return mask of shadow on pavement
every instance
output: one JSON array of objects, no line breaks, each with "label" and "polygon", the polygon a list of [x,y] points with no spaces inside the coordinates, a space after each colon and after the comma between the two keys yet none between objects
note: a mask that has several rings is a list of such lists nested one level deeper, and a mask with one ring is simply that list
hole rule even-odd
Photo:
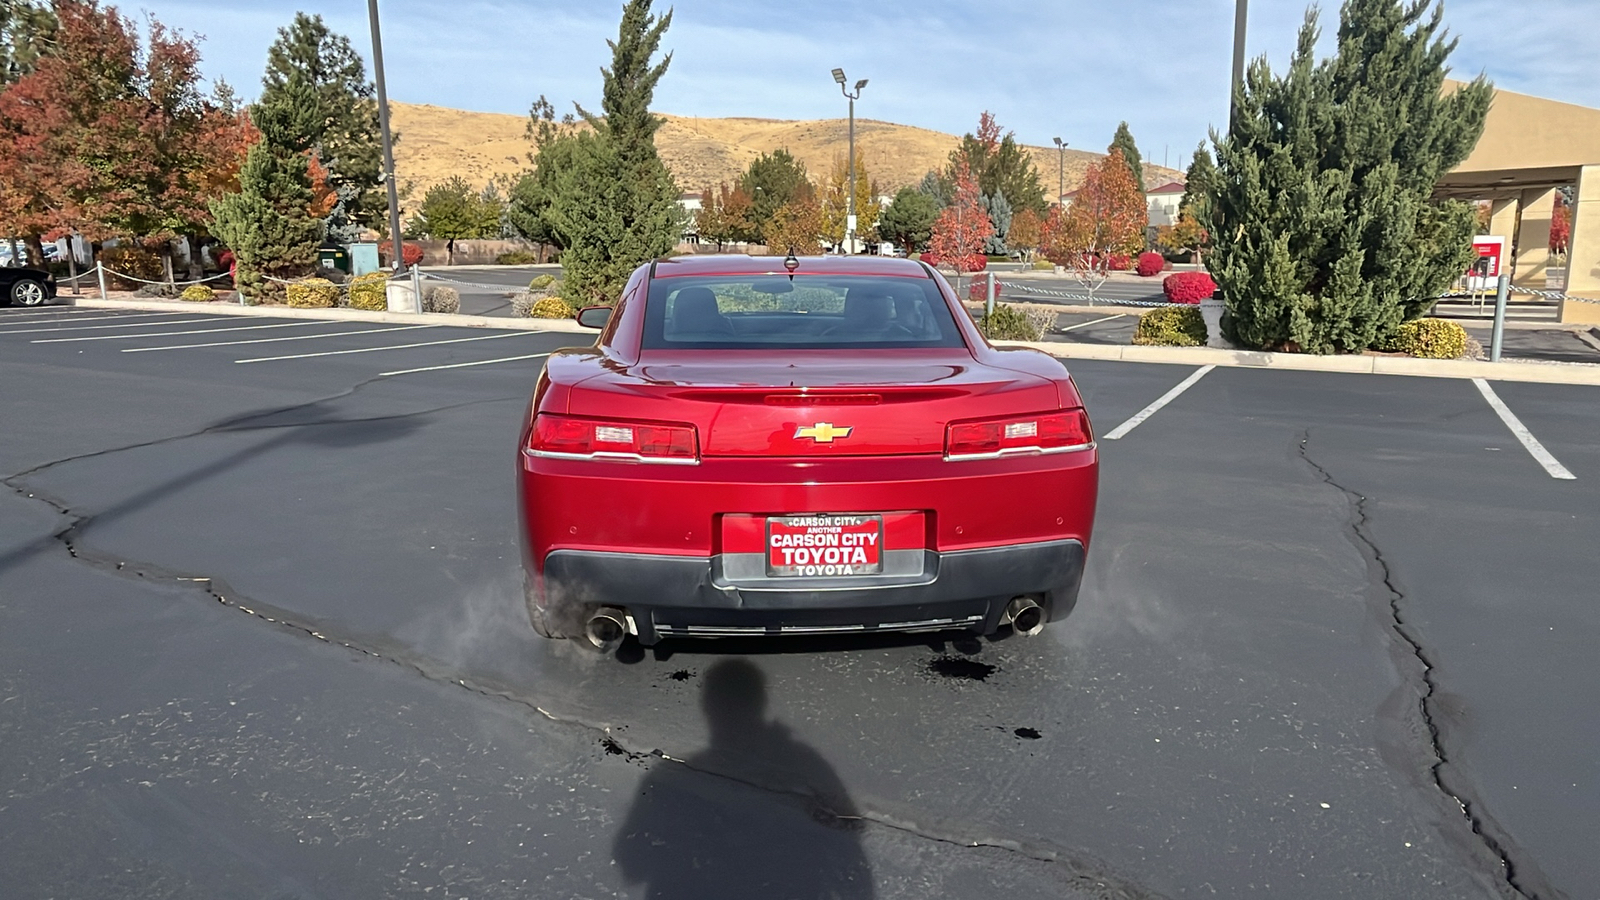
[{"label": "shadow on pavement", "polygon": [[767,694],[763,672],[746,660],[721,660],[707,672],[700,701],[710,729],[710,746],[685,762],[659,760],[645,779],[614,844],[614,859],[628,884],[646,884],[644,896],[653,900],[713,900],[717,898],[760,897],[769,900],[870,900],[874,895],[870,870],[859,836],[861,821],[839,777],[817,750],[794,738],[783,724],[766,718]]}]

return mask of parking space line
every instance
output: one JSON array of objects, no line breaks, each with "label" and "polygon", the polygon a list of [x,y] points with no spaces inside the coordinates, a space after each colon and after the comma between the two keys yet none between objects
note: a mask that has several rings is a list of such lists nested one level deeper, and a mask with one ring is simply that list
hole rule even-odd
[{"label": "parking space line", "polygon": [[405,349],[530,335],[539,332],[519,331],[472,337],[398,345],[309,353],[271,357],[238,359],[233,362],[240,364],[270,361],[277,361],[392,350]]},{"label": "parking space line", "polygon": [[1059,329],[1060,332],[1067,332],[1092,325],[1116,319],[1125,317],[1130,314],[1123,313],[1111,315],[1085,322],[1079,323],[1063,328]]},{"label": "parking space line", "polygon": [[223,328],[199,329],[170,332],[103,335],[48,339],[36,339],[30,342],[35,344],[71,342],[138,339],[199,334],[294,327],[306,327],[326,323],[312,320],[308,321],[274,324],[235,326]]},{"label": "parking space line", "polygon": [[161,327],[175,325],[218,321],[213,315],[200,318],[192,319],[166,320],[150,322],[140,322],[128,324],[112,324],[88,326],[71,326],[0,330],[0,334],[24,334],[67,331],[98,330],[122,328]]},{"label": "parking space line", "polygon": [[1201,367],[1155,401],[1105,435],[1105,440],[1119,440],[1151,416],[1184,392],[1215,368],[1215,365],[1206,365]]},{"label": "parking space line", "polygon": [[9,321],[15,324],[26,324],[30,322],[77,321],[116,318],[190,315],[194,313],[163,312],[141,313],[134,311],[108,311],[103,309],[63,307],[56,311],[33,310],[24,312],[14,312],[0,311],[0,321]]},{"label": "parking space line", "polygon": [[486,365],[539,358],[550,356],[549,352],[486,360],[423,367],[380,373],[379,377],[385,377],[424,372]]},{"label": "parking space line", "polygon": [[1486,380],[1481,378],[1473,378],[1473,383],[1502,421],[1530,454],[1545,470],[1552,478],[1566,480],[1575,480],[1575,476],[1558,461],[1532,434],[1498,396]]},{"label": "parking space line", "polygon": [[444,327],[439,325],[409,325],[384,328],[366,329],[284,337],[261,338],[235,341],[217,341],[194,344],[186,344],[152,347],[125,348],[120,351],[126,353],[139,353],[214,347],[304,340],[345,336]]}]

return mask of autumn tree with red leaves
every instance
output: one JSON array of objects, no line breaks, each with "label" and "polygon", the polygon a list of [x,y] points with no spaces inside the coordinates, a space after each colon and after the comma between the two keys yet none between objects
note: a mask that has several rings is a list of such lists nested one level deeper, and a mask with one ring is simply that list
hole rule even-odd
[{"label": "autumn tree with red leaves", "polygon": [[1556,198],[1552,215],[1548,244],[1549,252],[1563,258],[1567,252],[1571,236],[1571,211],[1564,198],[1558,194]]},{"label": "autumn tree with red leaves", "polygon": [[958,294],[962,275],[985,268],[984,244],[994,233],[994,226],[981,201],[978,185],[969,165],[962,159],[957,161],[952,174],[954,185],[952,202],[943,210],[935,221],[929,243],[929,249],[941,265],[951,267],[956,274]]},{"label": "autumn tree with red leaves", "polygon": [[24,77],[0,90],[0,232],[27,234],[36,253],[40,240],[77,232],[92,241],[115,237],[164,244],[178,235],[204,233],[209,222],[207,202],[219,193],[211,173],[237,164],[240,120],[200,90],[199,53],[194,41],[151,18],[144,43],[133,23],[110,6],[103,9],[91,0],[61,0],[53,5],[58,22],[53,45]]},{"label": "autumn tree with red leaves", "polygon": [[1135,253],[1142,245],[1144,228],[1148,225],[1148,210],[1145,200],[1119,150],[1114,146],[1107,155],[1089,168],[1083,185],[1074,195],[1046,252],[1047,259],[1070,269],[1091,294],[1108,278],[1111,256]]}]

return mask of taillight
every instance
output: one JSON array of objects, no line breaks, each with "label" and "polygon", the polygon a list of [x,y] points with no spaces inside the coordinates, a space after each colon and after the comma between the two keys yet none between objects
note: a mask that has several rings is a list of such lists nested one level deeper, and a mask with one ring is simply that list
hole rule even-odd
[{"label": "taillight", "polygon": [[539,413],[530,432],[525,451],[532,455],[574,459],[608,459],[655,463],[693,464],[699,461],[695,426],[687,424],[592,419]]},{"label": "taillight", "polygon": [[1005,418],[950,423],[947,430],[945,458],[951,460],[982,459],[1033,453],[1053,453],[1086,449],[1094,443],[1088,416],[1082,408]]}]

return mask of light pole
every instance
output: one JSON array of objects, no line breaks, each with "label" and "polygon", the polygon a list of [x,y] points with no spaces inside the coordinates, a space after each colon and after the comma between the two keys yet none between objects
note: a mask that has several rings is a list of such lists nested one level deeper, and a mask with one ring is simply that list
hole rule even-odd
[{"label": "light pole", "polygon": [[1230,130],[1236,113],[1235,100],[1244,79],[1245,59],[1245,46],[1248,0],[1236,0],[1236,13],[1234,33],[1233,63],[1230,99],[1230,111],[1229,124]]},{"label": "light pole", "polygon": [[1064,194],[1064,151],[1068,144],[1059,137],[1054,137],[1053,140],[1058,149],[1058,206],[1062,204],[1062,198]]},{"label": "light pole", "polygon": [[[373,47],[373,63],[384,164],[383,176],[386,183],[389,209],[389,224],[391,235],[391,268],[397,276],[403,267],[403,250],[389,113],[387,101],[377,0],[368,0],[369,21]],[[415,309],[421,313],[421,300],[418,279],[413,278]]]},{"label": "light pole", "polygon": [[856,217],[854,203],[854,191],[856,183],[854,167],[854,119],[853,110],[855,100],[859,98],[861,91],[868,83],[867,78],[856,82],[853,89],[846,88],[846,77],[842,68],[836,68],[832,70],[832,77],[839,85],[843,94],[849,101],[848,159],[847,163],[846,194],[847,211],[846,228],[847,254],[853,254],[855,250]]}]

